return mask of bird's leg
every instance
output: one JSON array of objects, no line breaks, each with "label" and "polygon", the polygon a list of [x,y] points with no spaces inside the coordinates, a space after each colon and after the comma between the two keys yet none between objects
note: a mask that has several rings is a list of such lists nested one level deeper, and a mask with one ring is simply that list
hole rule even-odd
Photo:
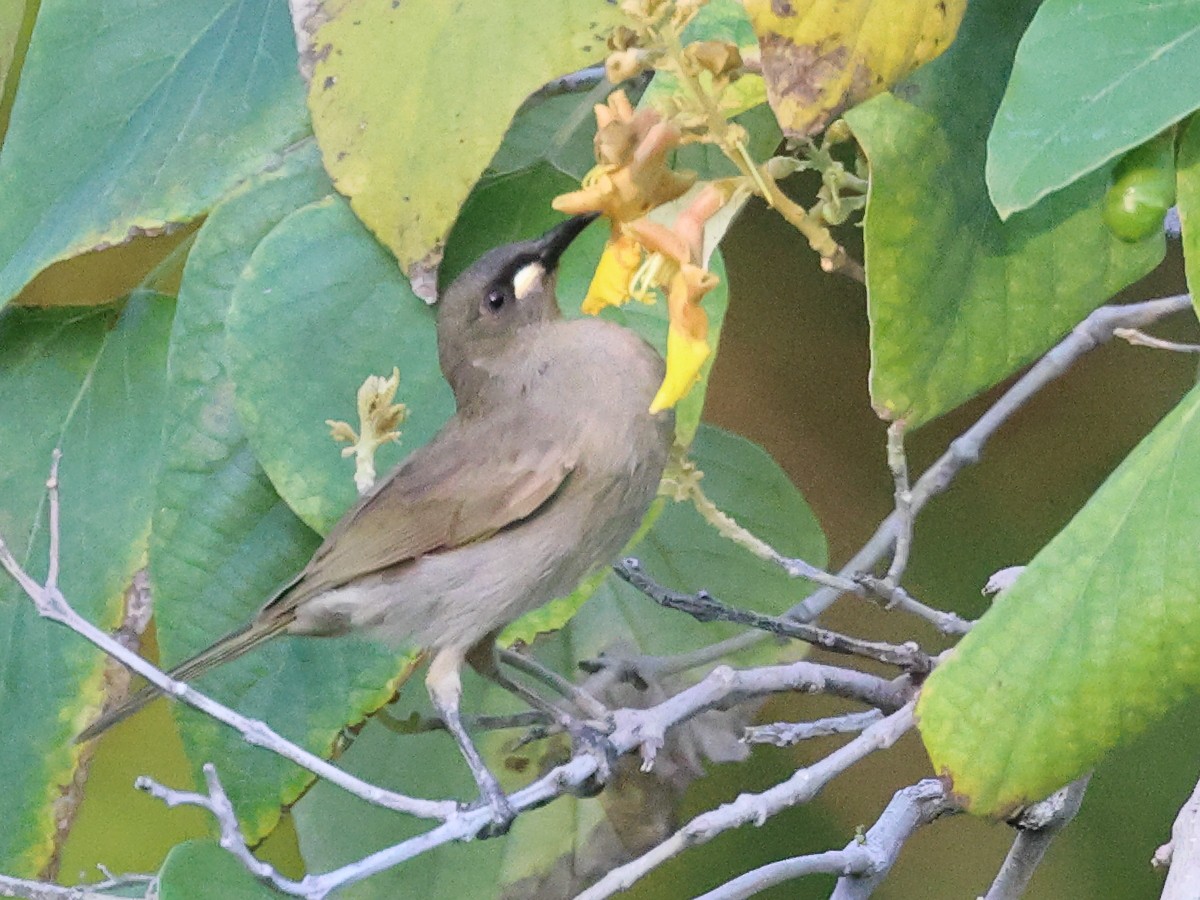
[{"label": "bird's leg", "polygon": [[[616,755],[606,734],[559,707],[534,691],[508,677],[501,669],[499,663],[499,653],[492,634],[468,651],[466,659],[478,673],[522,699],[532,707],[544,712],[570,735],[575,752],[583,751],[592,755],[597,759],[598,765],[596,780],[598,784],[588,788],[582,793],[591,796],[610,778]],[[583,695],[600,710],[599,719],[607,721],[609,711],[587,693]]]},{"label": "bird's leg", "polygon": [[576,722],[576,717],[556,704],[524,685],[514,680],[503,672],[499,664],[499,653],[493,635],[489,635],[467,652],[465,659],[477,673],[521,699],[532,708],[543,713],[565,730],[570,731]]},{"label": "bird's leg", "polygon": [[464,656],[461,651],[446,649],[434,654],[426,678],[426,684],[432,703],[448,729],[454,737],[481,792],[481,798],[491,809],[494,823],[485,836],[497,836],[507,832],[517,814],[494,776],[487,767],[467,732],[461,718],[459,709],[462,692],[460,671]]},{"label": "bird's leg", "polygon": [[510,649],[499,649],[498,654],[498,662],[505,663],[541,681],[571,702],[588,717],[601,720],[607,720],[612,712],[592,694],[555,672],[547,668],[535,659]]}]

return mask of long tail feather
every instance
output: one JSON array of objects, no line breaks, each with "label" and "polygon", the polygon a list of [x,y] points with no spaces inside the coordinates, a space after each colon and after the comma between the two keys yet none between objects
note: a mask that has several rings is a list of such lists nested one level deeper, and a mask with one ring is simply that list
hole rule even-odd
[{"label": "long tail feather", "polygon": [[[240,656],[284,630],[294,616],[285,615],[265,619],[259,618],[220,639],[210,646],[170,670],[168,674],[177,681],[190,681],[210,669]],[[96,737],[117,723],[134,714],[162,693],[159,688],[149,685],[141,689],[130,697],[122,704],[106,712],[79,734],[75,739],[75,743],[83,743]]]}]

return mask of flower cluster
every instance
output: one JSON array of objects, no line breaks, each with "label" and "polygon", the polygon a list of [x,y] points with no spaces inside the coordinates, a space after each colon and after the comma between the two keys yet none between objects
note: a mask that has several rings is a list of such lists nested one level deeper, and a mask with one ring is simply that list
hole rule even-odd
[{"label": "flower cluster", "polygon": [[594,315],[606,306],[625,304],[630,298],[652,303],[656,287],[666,292],[669,317],[667,375],[650,409],[655,412],[672,406],[689,391],[709,353],[707,316],[700,304],[703,296],[719,282],[703,265],[703,224],[726,202],[728,195],[717,182],[704,185],[670,227],[647,217],[653,209],[681,198],[696,183],[694,174],[676,172],[667,165],[667,157],[681,142],[681,130],[652,109],[634,110],[624,92],[618,91],[595,109],[598,129],[595,140],[596,167],[585,178],[580,189],[555,198],[554,208],[572,214],[599,212],[610,220],[612,232],[584,301],[583,310]]}]

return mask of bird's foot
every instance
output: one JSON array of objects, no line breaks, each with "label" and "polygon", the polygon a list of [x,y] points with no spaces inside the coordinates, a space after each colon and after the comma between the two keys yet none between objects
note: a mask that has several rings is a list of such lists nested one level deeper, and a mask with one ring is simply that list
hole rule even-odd
[{"label": "bird's foot", "polygon": [[617,754],[606,732],[576,719],[567,729],[572,741],[572,748],[575,755],[588,755],[596,760],[596,769],[588,779],[580,785],[576,792],[579,796],[588,797],[597,795],[611,779],[617,762]]},{"label": "bird's foot", "polygon": [[491,821],[476,835],[482,839],[504,836],[509,830],[517,815],[517,812],[498,785],[494,784],[483,788],[479,800],[472,804],[470,808],[476,808],[487,807],[491,813]]}]

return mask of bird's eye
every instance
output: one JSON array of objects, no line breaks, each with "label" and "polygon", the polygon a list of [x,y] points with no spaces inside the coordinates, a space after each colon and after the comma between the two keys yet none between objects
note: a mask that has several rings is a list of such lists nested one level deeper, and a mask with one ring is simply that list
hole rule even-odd
[{"label": "bird's eye", "polygon": [[504,305],[507,299],[505,292],[499,289],[492,289],[489,293],[486,299],[487,306],[493,311],[499,311]]}]

